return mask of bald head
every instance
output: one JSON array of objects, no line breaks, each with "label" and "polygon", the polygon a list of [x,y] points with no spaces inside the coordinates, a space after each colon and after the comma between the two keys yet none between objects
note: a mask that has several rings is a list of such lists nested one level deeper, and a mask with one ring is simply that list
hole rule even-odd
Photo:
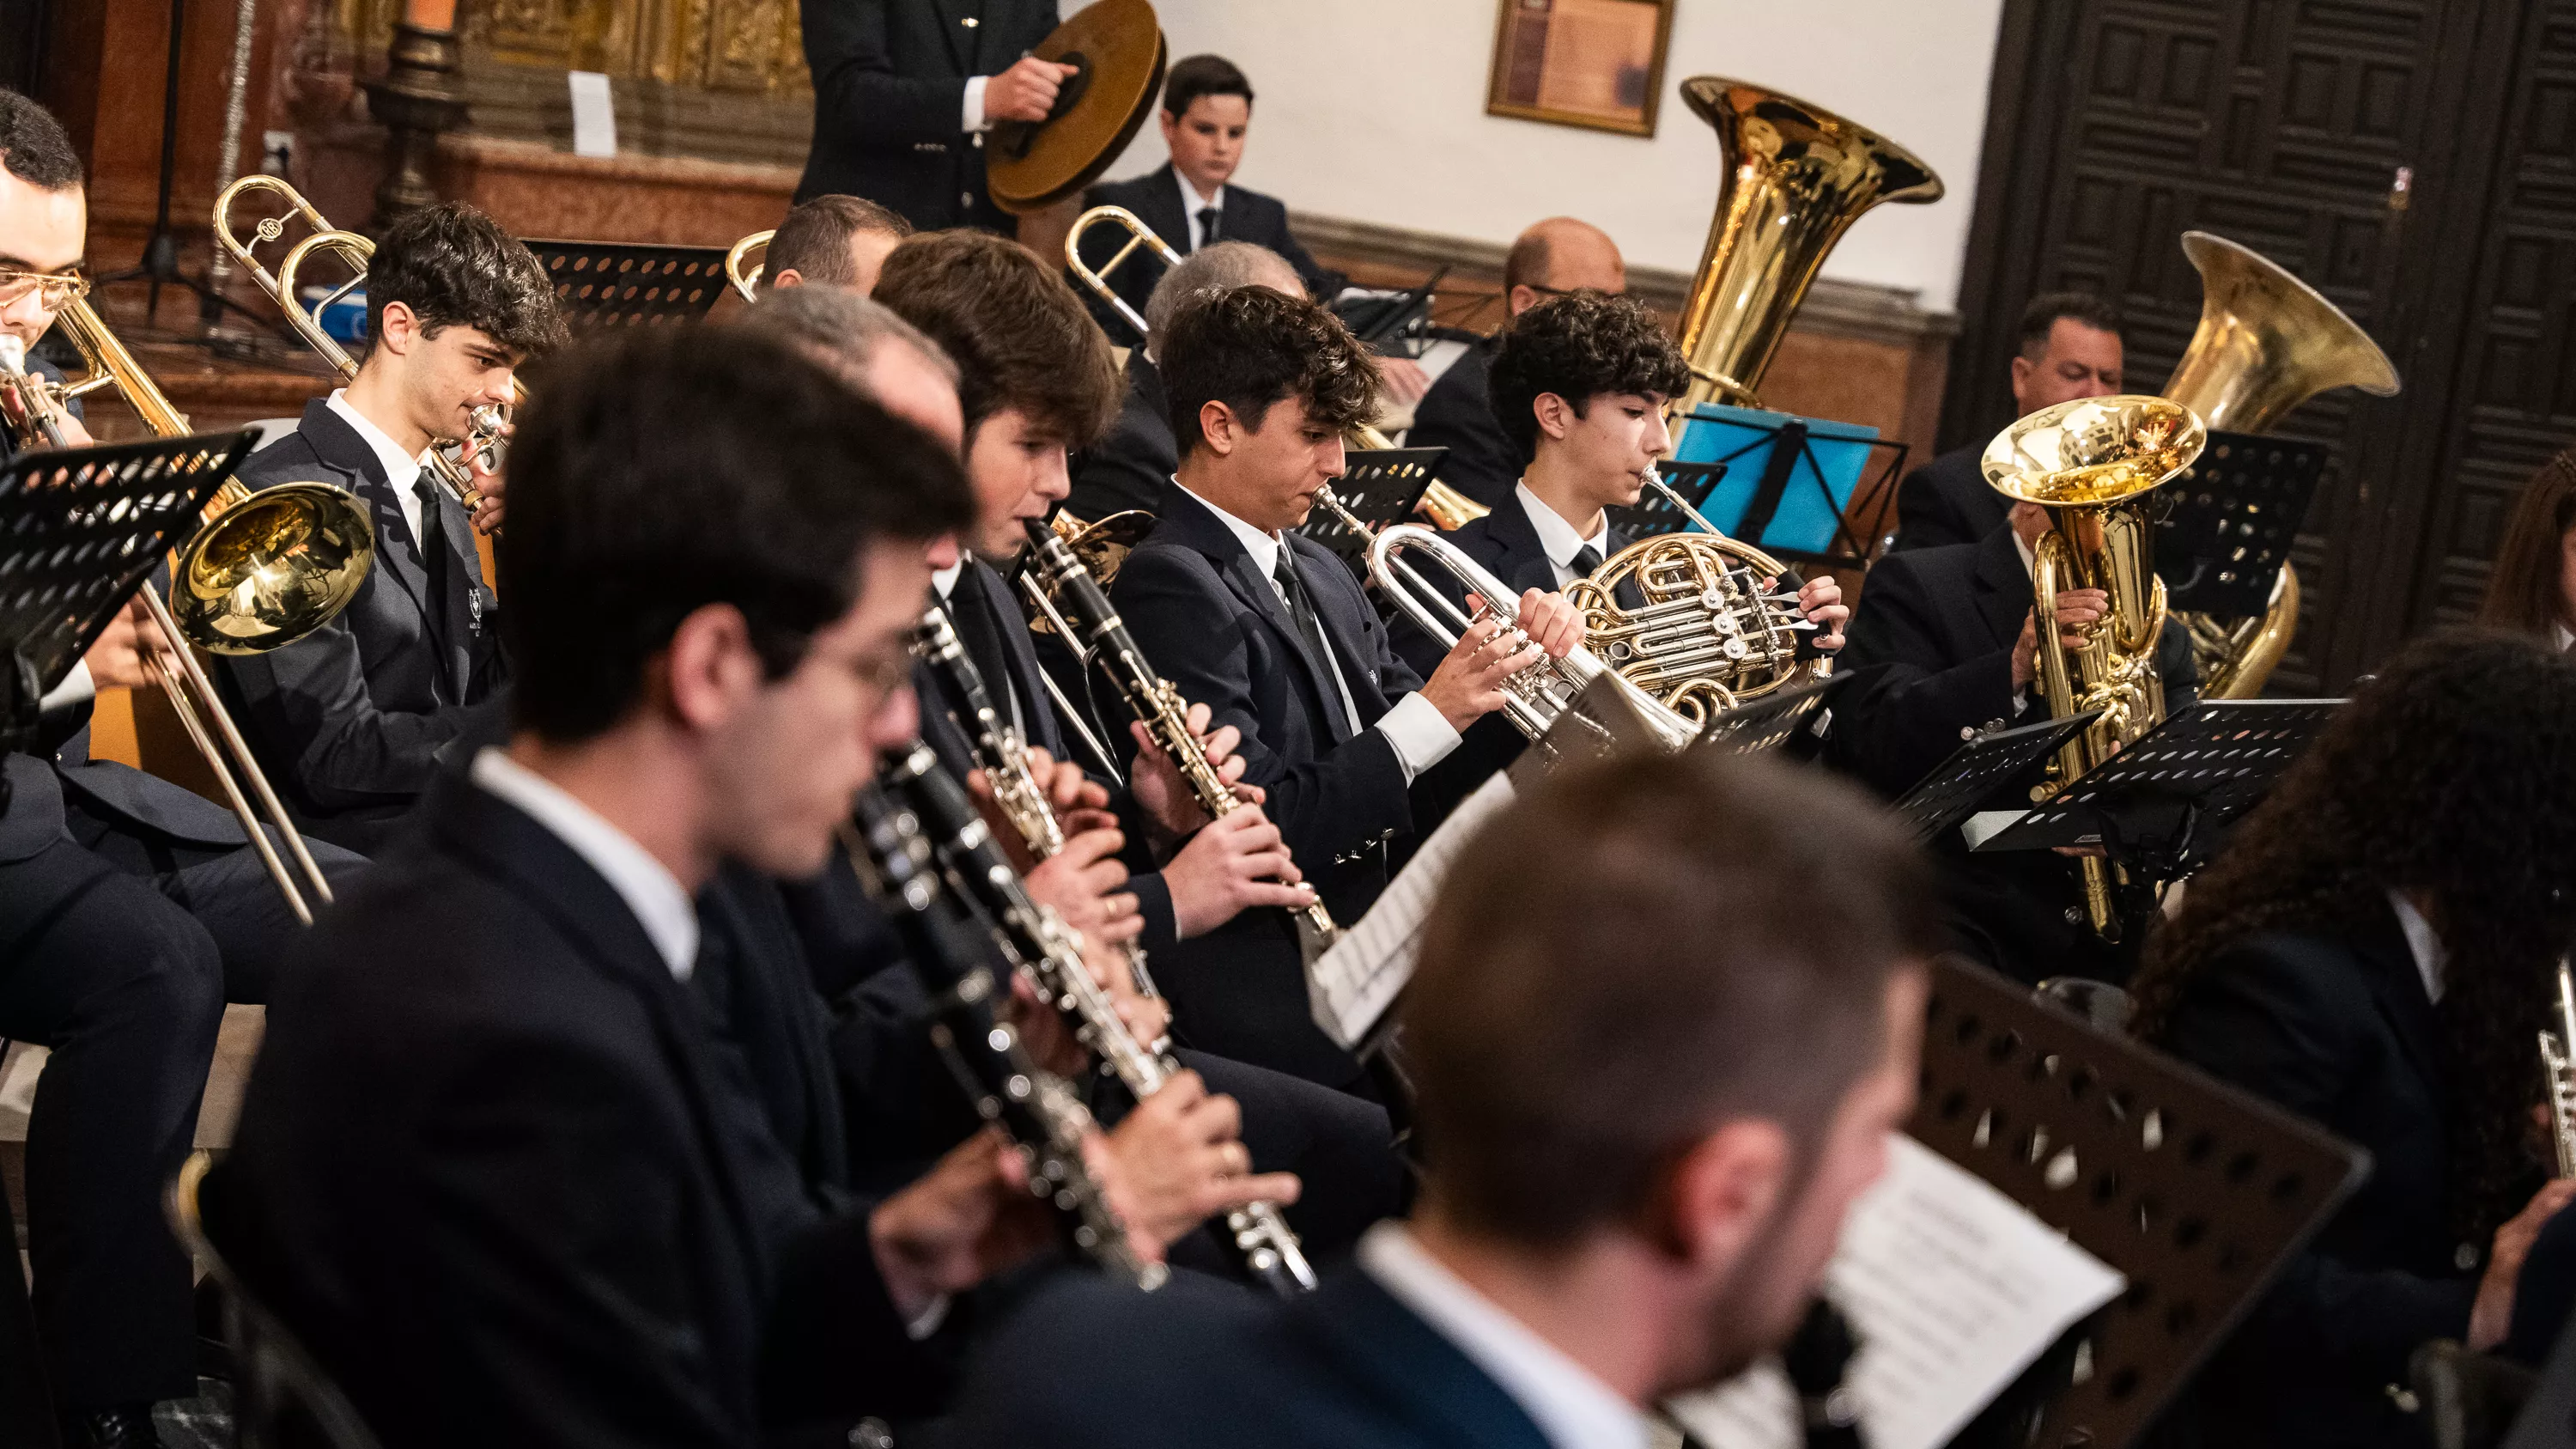
[{"label": "bald head", "polygon": [[1142,311],[1151,334],[1149,352],[1158,351],[1162,333],[1183,300],[1205,289],[1230,290],[1245,286],[1264,286],[1291,296],[1305,296],[1304,283],[1292,265],[1279,254],[1255,244],[1237,241],[1221,241],[1189,254],[1161,277]]},{"label": "bald head", "polygon": [[1614,241],[1598,228],[1572,217],[1553,217],[1530,226],[1516,240],[1505,262],[1504,281],[1511,315],[1516,317],[1553,294],[1587,288],[1618,295],[1626,290],[1624,262]]}]

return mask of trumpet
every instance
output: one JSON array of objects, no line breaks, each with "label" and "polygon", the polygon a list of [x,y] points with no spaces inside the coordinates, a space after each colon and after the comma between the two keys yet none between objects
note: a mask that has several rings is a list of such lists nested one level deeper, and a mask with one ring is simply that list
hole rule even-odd
[{"label": "trumpet", "polygon": [[[156,678],[192,744],[204,758],[252,847],[300,922],[313,923],[306,890],[326,904],[333,899],[332,889],[188,644],[220,653],[249,654],[282,647],[322,626],[349,604],[373,562],[373,535],[367,516],[350,493],[324,482],[295,482],[253,494],[230,478],[208,504],[209,520],[177,550],[172,578],[180,604],[176,615],[147,578],[137,593],[171,647],[151,652]],[[51,447],[66,446],[61,396],[115,385],[157,436],[185,436],[188,423],[83,300],[74,300],[57,317],[92,368],[85,384],[58,394],[25,370],[23,347],[14,337],[0,338],[0,383],[16,393],[29,427]],[[296,866],[292,873],[261,825],[264,815]]]},{"label": "trumpet", "polygon": [[[274,175],[254,174],[236,181],[219,195],[212,210],[216,241],[247,270],[254,282],[273,300],[296,333],[347,381],[356,378],[359,362],[321,326],[316,307],[307,307],[298,294],[304,268],[316,255],[330,254],[349,268],[352,274],[324,295],[320,308],[327,308],[364,284],[375,244],[360,234],[335,229],[292,185]],[[483,501],[463,460],[442,448],[432,448],[424,461],[425,470],[471,514]],[[255,192],[275,196],[288,206],[286,214],[260,218],[247,242],[235,229],[231,212],[238,199]],[[255,246],[282,238],[289,217],[302,220],[311,231],[286,251],[274,273],[256,256]],[[504,421],[498,409],[487,406],[475,412],[489,415],[488,426],[470,422],[465,440],[478,448],[491,448]],[[520,400],[523,391],[513,379],[513,402]]]},{"label": "trumpet", "polygon": [[[1139,1103],[1161,1090],[1181,1069],[1164,1042],[1144,1044],[1131,1032],[1082,959],[1080,940],[1052,911],[1030,899],[1019,876],[1001,856],[959,784],[939,767],[934,751],[917,739],[907,757],[888,772],[887,786],[909,804],[949,864],[952,887],[981,903],[1015,962],[1041,994],[1069,1019],[1079,1039],[1094,1052]],[[1282,1297],[1293,1297],[1317,1286],[1298,1239],[1273,1203],[1257,1202],[1227,1214],[1227,1225],[1238,1253],[1253,1276]]]},{"label": "trumpet", "polygon": [[[1493,617],[1523,647],[1531,642],[1517,629],[1518,594],[1437,531],[1411,524],[1395,524],[1374,533],[1369,547],[1370,573],[1386,597],[1428,634],[1453,646],[1475,622],[1411,566],[1403,554],[1421,552],[1464,588],[1485,600],[1481,617]],[[1560,659],[1544,658],[1504,679],[1504,713],[1529,739],[1539,742],[1595,679],[1609,674],[1660,743],[1674,750],[1687,745],[1698,732],[1691,722],[1615,672],[1580,643]],[[1318,493],[1318,502],[1336,515],[1345,526],[1366,535],[1370,531],[1327,487]]]},{"label": "trumpet", "polygon": [[[776,231],[772,229],[752,233],[735,242],[727,251],[724,268],[729,281],[746,303],[758,301],[757,288],[765,273],[765,254]],[[759,260],[751,260],[756,252]]]},{"label": "trumpet", "polygon": [[[1068,270],[1133,329],[1137,345],[1143,345],[1150,332],[1146,321],[1116,290],[1108,278],[1143,247],[1161,259],[1166,269],[1179,265],[1183,258],[1141,219],[1124,207],[1102,206],[1088,210],[1077,217],[1067,235],[1064,248]],[[1093,269],[1081,256],[1081,242],[1094,227],[1111,225],[1127,233],[1128,239],[1100,268]]]}]

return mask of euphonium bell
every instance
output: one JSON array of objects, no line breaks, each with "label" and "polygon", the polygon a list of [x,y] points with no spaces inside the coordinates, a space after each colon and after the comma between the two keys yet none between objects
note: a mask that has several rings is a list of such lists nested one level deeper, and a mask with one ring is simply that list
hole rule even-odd
[{"label": "euphonium bell", "polygon": [[1759,408],[1757,386],[1824,259],[1853,221],[1881,202],[1925,203],[1941,199],[1946,188],[1933,170],[1900,145],[1831,112],[1770,89],[1721,77],[1700,76],[1682,82],[1681,96],[1692,111],[1715,129],[1725,164],[1708,239],[1680,318],[1679,340],[1694,375],[1689,392],[1671,405],[1678,414],[1709,400]]}]

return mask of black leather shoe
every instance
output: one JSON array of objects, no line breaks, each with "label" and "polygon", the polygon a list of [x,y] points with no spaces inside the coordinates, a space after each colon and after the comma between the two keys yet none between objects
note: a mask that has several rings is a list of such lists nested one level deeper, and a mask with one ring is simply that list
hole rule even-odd
[{"label": "black leather shoe", "polygon": [[156,1428],[150,1402],[80,1413],[72,1424],[66,1449],[164,1449]]}]

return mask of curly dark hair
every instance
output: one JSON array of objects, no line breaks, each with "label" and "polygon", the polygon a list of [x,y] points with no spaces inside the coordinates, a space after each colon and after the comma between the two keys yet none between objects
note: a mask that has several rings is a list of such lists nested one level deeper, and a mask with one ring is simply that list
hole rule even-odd
[{"label": "curly dark hair", "polygon": [[1168,321],[1157,361],[1165,382],[1173,431],[1184,459],[1206,441],[1200,416],[1207,402],[1222,402],[1253,431],[1260,431],[1271,406],[1292,396],[1302,403],[1309,420],[1340,433],[1368,418],[1381,379],[1375,362],[1331,311],[1312,301],[1260,285],[1209,290],[1184,299]]},{"label": "curly dark hair", "polygon": [[1689,384],[1689,364],[1676,343],[1650,311],[1634,299],[1583,289],[1552,298],[1523,313],[1502,336],[1488,375],[1488,403],[1525,464],[1534,460],[1539,432],[1533,406],[1539,395],[1552,394],[1565,399],[1580,417],[1593,398],[1606,394],[1681,394]]},{"label": "curly dark hair", "polygon": [[47,192],[59,192],[83,185],[83,170],[79,155],[58,119],[42,105],[18,92],[0,88],[0,165],[15,177]]},{"label": "curly dark hair", "polygon": [[2137,1036],[2158,1041],[2196,976],[2230,945],[2274,929],[2335,934],[2386,909],[2386,891],[2423,892],[2446,953],[2445,990],[2437,1010],[2452,1054],[2452,1217],[2471,1241],[2481,1241],[2519,1206],[2513,1195],[2532,1172],[2524,1135],[2539,1077],[2535,1041],[2553,997],[2555,968],[2576,930],[2576,663],[2523,636],[2460,629],[2418,639],[2363,685],[2239,829],[2219,859],[2193,878],[2179,912],[2149,939],[2135,983]]},{"label": "curly dark hair", "polygon": [[2476,620],[2480,625],[2530,634],[2554,646],[2556,627],[2576,625],[2564,596],[2564,542],[2569,531],[2576,528],[2576,448],[2558,453],[2526,482],[2496,554],[2487,591]]},{"label": "curly dark hair", "polygon": [[533,254],[484,213],[462,202],[444,202],[417,210],[394,222],[377,244],[367,272],[368,336],[380,336],[383,309],[389,302],[402,302],[418,317],[427,336],[454,324],[475,328],[526,359],[541,356],[561,344],[564,335],[553,286]]},{"label": "curly dark hair", "polygon": [[912,235],[889,254],[871,297],[932,338],[957,363],[961,372],[960,399],[969,436],[994,414],[1014,407],[1068,449],[1083,449],[1108,429],[1125,390],[1107,339],[1061,275],[1016,243],[985,232],[961,229]]}]

